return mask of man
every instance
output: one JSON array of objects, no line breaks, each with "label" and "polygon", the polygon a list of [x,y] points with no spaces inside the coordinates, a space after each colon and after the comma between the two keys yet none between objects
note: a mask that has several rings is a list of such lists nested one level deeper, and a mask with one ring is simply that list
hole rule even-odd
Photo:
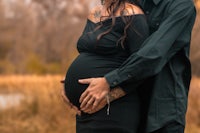
[{"label": "man", "polygon": [[[121,67],[107,74],[103,77],[86,79],[78,80],[81,84],[90,84],[80,98],[81,105],[81,109],[86,112],[94,112],[104,106],[100,103],[105,100],[105,96],[109,93],[111,87],[116,89],[111,89],[111,95],[116,94],[112,92],[120,91],[120,95],[115,97],[114,99],[118,98],[132,91],[140,86],[141,90],[142,104],[143,113],[146,114],[143,120],[145,119],[146,127],[144,132],[161,133],[183,133],[185,125],[185,116],[187,108],[187,99],[191,76],[191,68],[189,58],[189,53],[191,34],[196,15],[194,5],[192,0],[142,0],[141,5],[145,12],[150,28],[150,36],[143,44],[141,48],[137,53],[132,55],[125,61]],[[129,80],[130,80],[137,86],[131,90],[116,88],[115,87]],[[92,106],[86,105],[89,100]],[[92,103],[90,99],[94,99]]]}]

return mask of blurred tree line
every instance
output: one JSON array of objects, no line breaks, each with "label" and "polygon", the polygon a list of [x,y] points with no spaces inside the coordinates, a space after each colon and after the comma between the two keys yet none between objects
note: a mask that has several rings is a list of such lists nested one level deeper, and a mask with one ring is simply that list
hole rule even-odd
[{"label": "blurred tree line", "polygon": [[77,1],[73,0],[7,0],[1,0],[0,3],[0,74],[10,74],[14,73],[19,74],[34,73],[38,74],[53,73],[60,73],[66,70],[67,67],[76,54],[75,46],[77,39],[80,35],[82,30],[87,12],[86,10],[88,5],[86,1],[82,0]]},{"label": "blurred tree line", "polygon": [[[0,0],[0,74],[44,74],[49,73],[51,74],[64,73],[70,64],[77,54],[76,48],[76,44],[77,40],[81,33],[84,27],[89,8],[95,3],[93,2],[91,3],[92,0]],[[199,12],[200,6],[200,0],[194,0],[198,8],[198,15],[194,29],[192,42],[191,49],[191,58],[193,69],[194,74],[200,75],[200,47],[198,44],[200,41],[199,33],[200,35],[200,16]]]},{"label": "blurred tree line", "polygon": [[192,70],[194,75],[199,76],[200,76],[200,0],[194,0],[195,4],[196,4],[197,14],[197,15],[195,23],[193,30],[192,39],[191,46],[190,57],[192,65]]}]

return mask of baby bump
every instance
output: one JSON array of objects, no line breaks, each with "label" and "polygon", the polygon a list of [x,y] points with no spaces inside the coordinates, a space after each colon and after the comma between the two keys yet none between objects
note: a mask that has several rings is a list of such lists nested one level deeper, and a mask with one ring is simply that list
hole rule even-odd
[{"label": "baby bump", "polygon": [[78,107],[80,106],[79,99],[81,95],[88,86],[89,85],[77,83],[79,82],[77,81],[80,79],[96,77],[102,77],[107,73],[117,68],[121,64],[119,61],[117,62],[107,58],[84,53],[85,54],[80,54],[72,63],[69,68],[66,75],[65,82],[65,90],[66,94],[70,101],[71,102]]}]

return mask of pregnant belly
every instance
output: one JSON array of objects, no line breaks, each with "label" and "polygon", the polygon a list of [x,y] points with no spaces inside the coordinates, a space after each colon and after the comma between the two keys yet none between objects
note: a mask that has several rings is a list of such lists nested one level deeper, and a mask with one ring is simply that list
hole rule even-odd
[{"label": "pregnant belly", "polygon": [[65,82],[65,90],[66,94],[70,101],[72,103],[78,107],[80,106],[79,99],[81,95],[88,86],[89,85],[86,85],[78,83],[79,78],[80,79],[96,77],[102,77],[107,73],[119,67],[120,63],[121,64],[119,60],[118,61],[111,59],[99,56],[95,56],[90,54],[85,53],[81,53],[73,62],[69,68],[66,75]]}]

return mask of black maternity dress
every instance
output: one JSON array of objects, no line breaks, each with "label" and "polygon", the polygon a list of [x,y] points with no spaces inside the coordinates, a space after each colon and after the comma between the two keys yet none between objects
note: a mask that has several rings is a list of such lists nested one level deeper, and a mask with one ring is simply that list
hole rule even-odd
[{"label": "black maternity dress", "polygon": [[[83,85],[78,83],[78,79],[88,78],[95,77],[103,77],[107,73],[119,67],[130,55],[132,53],[136,52],[140,48],[142,43],[148,35],[148,28],[145,16],[142,14],[135,14],[137,15],[124,16],[133,18],[130,26],[127,31],[127,37],[124,43],[124,47],[122,47],[120,43],[118,45],[117,42],[122,35],[123,37],[125,24],[121,17],[116,17],[116,21],[110,32],[106,35],[102,36],[100,40],[97,40],[98,35],[110,29],[112,23],[112,19],[107,19],[101,22],[95,23],[88,19],[84,30],[77,43],[77,48],[80,54],[78,56],[73,62],[69,68],[66,75],[65,84],[65,90],[66,94],[71,102],[78,107],[80,106],[79,100],[80,96],[84,91],[88,85]],[[139,123],[140,105],[138,96],[137,91],[132,93],[111,103],[110,108],[110,113],[108,116],[106,111],[108,107],[105,107],[101,110],[96,113],[90,115],[83,112],[81,116],[76,116],[76,132],[79,133],[136,133],[137,128]],[[99,24],[104,24],[98,29],[94,30]],[[128,85],[124,85],[127,87],[131,87],[131,83]],[[123,85],[120,87],[124,87]]]}]

